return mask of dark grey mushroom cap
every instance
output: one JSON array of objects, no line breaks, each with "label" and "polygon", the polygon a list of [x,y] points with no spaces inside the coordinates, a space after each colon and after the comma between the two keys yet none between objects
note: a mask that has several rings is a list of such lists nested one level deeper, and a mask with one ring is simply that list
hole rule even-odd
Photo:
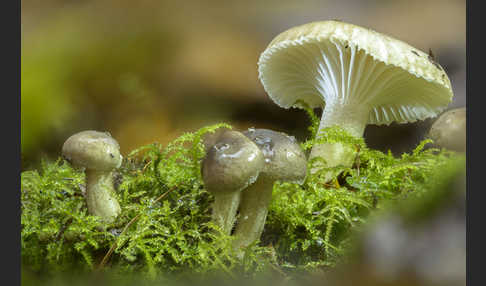
[{"label": "dark grey mushroom cap", "polygon": [[290,182],[301,183],[305,179],[307,168],[307,162],[305,154],[295,138],[284,133],[265,129],[257,129],[251,128],[242,133],[253,141],[261,150],[265,158],[265,166],[260,176],[264,176],[272,180],[278,180]]},{"label": "dark grey mushroom cap", "polygon": [[243,190],[255,181],[264,164],[264,158],[262,153],[258,147],[250,140],[241,133],[236,131],[226,131],[219,135],[216,142],[209,150],[203,160],[201,170],[204,183],[207,190],[212,193],[225,192],[233,192]]},{"label": "dark grey mushroom cap", "polygon": [[222,127],[217,129],[213,132],[208,132],[203,135],[202,140],[205,150],[207,154],[211,148],[217,143],[222,134],[226,132],[232,130],[226,127]]},{"label": "dark grey mushroom cap", "polygon": [[463,108],[458,108],[449,110],[445,112],[433,123],[429,132],[429,137],[433,140],[435,144],[441,147],[460,152],[466,152],[466,107],[461,107]]},{"label": "dark grey mushroom cap", "polygon": [[81,167],[91,170],[108,171],[120,166],[123,158],[119,150],[119,144],[109,133],[89,130],[74,134],[65,141],[62,150],[63,157],[76,167]]}]

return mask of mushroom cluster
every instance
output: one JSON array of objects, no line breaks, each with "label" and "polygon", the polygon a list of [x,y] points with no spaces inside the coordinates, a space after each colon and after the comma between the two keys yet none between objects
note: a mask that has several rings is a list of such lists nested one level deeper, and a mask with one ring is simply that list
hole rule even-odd
[{"label": "mushroom cluster", "polygon": [[[310,23],[289,29],[275,37],[261,55],[258,63],[259,78],[264,88],[272,100],[282,108],[299,107],[297,101],[303,101],[313,108],[323,108],[318,134],[328,127],[339,126],[355,137],[362,137],[366,124],[375,124],[406,123],[433,117],[444,110],[451,101],[453,94],[448,76],[439,64],[429,55],[399,40],[362,27],[338,21],[323,21]],[[349,166],[354,162],[356,151],[340,143],[325,143],[313,145],[309,158],[322,157],[326,163],[323,167],[332,167],[340,165]],[[328,173],[326,180],[330,179],[336,174]]]},{"label": "mushroom cluster", "polygon": [[295,139],[283,133],[265,129],[257,129],[251,128],[247,131],[241,132],[226,130],[208,139],[207,154],[203,160],[201,172],[206,190],[214,195],[214,202],[212,206],[212,221],[221,228],[225,234],[230,235],[236,220],[236,214],[239,208],[240,213],[234,233],[235,238],[233,246],[237,249],[247,246],[258,239],[262,233],[272,196],[273,184],[277,181],[284,181],[302,183],[306,174],[306,156]]},{"label": "mushroom cluster", "polygon": [[[367,124],[407,123],[435,116],[444,110],[451,101],[453,94],[450,81],[442,67],[429,55],[403,42],[371,30],[339,21],[324,21],[311,23],[292,28],[278,35],[260,56],[258,63],[259,78],[266,92],[277,105],[284,108],[298,107],[301,100],[313,108],[323,108],[317,139],[321,138],[323,131],[329,127],[338,126],[354,137],[362,137]],[[239,250],[258,240],[262,235],[275,182],[289,182],[301,184],[307,175],[307,160],[303,151],[294,138],[284,133],[265,129],[250,128],[245,133],[222,128],[205,141],[206,155],[201,164],[201,172],[205,189],[215,197],[212,206],[212,221],[227,235],[234,234],[233,248]],[[76,167],[84,168],[86,175],[86,200],[89,213],[100,217],[104,222],[112,223],[122,211],[115,195],[113,171],[120,167],[123,158],[119,150],[119,143],[108,133],[89,130],[77,133],[68,138],[62,148],[63,157]],[[454,150],[465,150],[465,109],[447,111],[432,127],[429,135],[438,144]],[[351,166],[355,159],[356,153],[352,146],[341,143],[326,143],[314,144],[308,159],[323,158],[325,163],[319,167]],[[338,175],[329,171],[323,176],[326,182]]]}]

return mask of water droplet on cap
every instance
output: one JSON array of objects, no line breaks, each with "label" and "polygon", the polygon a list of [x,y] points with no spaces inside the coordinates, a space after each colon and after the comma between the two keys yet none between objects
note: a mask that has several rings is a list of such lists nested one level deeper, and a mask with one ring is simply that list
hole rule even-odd
[{"label": "water droplet on cap", "polygon": [[213,148],[217,151],[220,152],[225,150],[229,148],[230,147],[229,144],[225,143],[219,143],[215,144]]},{"label": "water droplet on cap", "polygon": [[269,137],[259,136],[259,135],[255,137],[255,142],[260,145],[264,145],[263,144],[272,142],[272,139]]}]

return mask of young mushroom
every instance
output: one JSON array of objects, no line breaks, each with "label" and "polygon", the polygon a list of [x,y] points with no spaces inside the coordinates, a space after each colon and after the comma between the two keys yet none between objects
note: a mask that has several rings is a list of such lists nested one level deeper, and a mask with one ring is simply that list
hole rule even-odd
[{"label": "young mushroom", "polygon": [[260,173],[256,182],[250,186],[243,192],[239,212],[239,216],[234,234],[235,238],[233,246],[236,250],[246,246],[259,239],[262,234],[272,196],[273,186],[276,181],[302,183],[305,179],[307,168],[307,162],[304,152],[294,138],[283,133],[265,129],[250,129],[242,133],[256,143],[264,155],[265,163]]},{"label": "young mushroom", "polygon": [[264,163],[264,156],[258,147],[250,140],[241,133],[236,131],[226,130],[218,135],[214,140],[214,145],[208,150],[205,158],[203,159],[201,172],[205,188],[209,192],[214,195],[214,202],[212,206],[212,221],[226,234],[230,234],[234,224],[236,214],[240,201],[241,191],[245,189],[256,180]]},{"label": "young mushroom", "polygon": [[461,107],[463,108],[458,108],[449,110],[441,115],[432,125],[429,132],[428,136],[433,140],[435,144],[441,147],[459,152],[466,152],[466,107]]},{"label": "young mushroom", "polygon": [[[412,122],[435,116],[446,108],[451,101],[453,94],[449,79],[442,67],[427,54],[399,40],[359,26],[337,21],[323,21],[310,23],[290,29],[278,35],[272,41],[261,55],[258,63],[260,80],[271,99],[282,108],[299,107],[296,101],[301,100],[314,108],[319,107],[323,108],[318,135],[325,128],[337,125],[356,137],[362,137],[366,124],[383,124]],[[352,147],[338,143],[315,144],[308,158],[322,157],[326,162],[326,168],[340,165],[349,166],[354,162],[356,152]],[[330,180],[335,174],[327,173],[326,181]]]},{"label": "young mushroom", "polygon": [[121,211],[120,205],[114,195],[114,184],[113,171],[121,165],[123,157],[120,153],[118,142],[108,133],[89,130],[77,133],[68,138],[65,142],[62,148],[63,157],[74,166],[84,168],[86,176],[86,195],[85,195],[89,213],[93,215],[98,216],[106,223],[110,223],[114,221]]}]

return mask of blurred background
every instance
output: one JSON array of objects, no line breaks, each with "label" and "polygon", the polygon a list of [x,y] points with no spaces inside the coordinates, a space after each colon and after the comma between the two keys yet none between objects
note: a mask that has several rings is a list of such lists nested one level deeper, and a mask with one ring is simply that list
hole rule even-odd
[{"label": "blurred background", "polygon": [[[21,16],[22,49],[21,68],[21,146],[22,170],[36,165],[41,157],[58,158],[64,139],[76,132],[87,129],[108,131],[119,141],[123,156],[136,147],[154,142],[165,144],[184,133],[193,131],[207,124],[226,122],[238,129],[245,129],[249,127],[268,128],[289,133],[301,141],[308,138],[309,121],[304,111],[296,109],[282,110],[269,99],[258,79],[257,62],[260,54],[277,34],[291,27],[313,21],[335,19],[367,27],[400,39],[426,52],[431,49],[450,77],[455,95],[450,108],[466,106],[466,0],[420,0],[300,1],[278,0],[257,1],[215,0],[211,1],[121,0],[47,0],[43,1],[23,0]],[[368,126],[365,132],[365,140],[370,147],[382,150],[391,150],[396,154],[411,150],[424,136],[433,120],[411,124],[383,126]]]}]

